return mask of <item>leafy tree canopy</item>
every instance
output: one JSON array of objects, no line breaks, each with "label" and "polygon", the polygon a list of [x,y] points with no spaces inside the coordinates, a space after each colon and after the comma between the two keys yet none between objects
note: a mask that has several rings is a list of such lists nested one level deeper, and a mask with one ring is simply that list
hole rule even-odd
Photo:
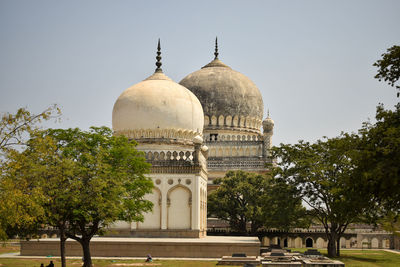
[{"label": "leafy tree canopy", "polygon": [[331,257],[339,254],[338,240],[350,223],[357,222],[370,206],[370,200],[368,195],[356,190],[354,186],[350,186],[354,182],[353,172],[356,167],[355,163],[353,159],[357,153],[357,145],[360,139],[355,135],[343,135],[337,138],[319,140],[313,144],[302,141],[293,145],[281,145],[272,149],[272,157],[278,158],[278,165],[274,172],[276,176],[288,182],[299,190],[303,200],[310,206],[312,215],[316,218],[323,224],[328,240],[328,253]]},{"label": "leafy tree canopy", "polygon": [[[36,197],[36,193],[34,188],[30,188],[29,176],[24,179],[17,178],[13,181],[8,179],[3,181],[5,172],[10,171],[10,168],[15,170],[21,166],[18,163],[11,167],[3,164],[6,159],[6,155],[10,155],[13,157],[18,157],[18,152],[13,150],[18,146],[26,144],[26,140],[37,131],[41,122],[50,119],[59,119],[61,114],[60,110],[55,104],[38,114],[33,114],[25,108],[20,108],[15,114],[7,113],[0,114],[0,180],[1,184],[0,191],[0,196],[3,201],[0,207],[0,239],[5,239],[9,236],[17,233],[24,235],[32,234],[40,223],[38,219],[43,213],[41,207],[37,205],[38,201],[31,201],[32,199],[28,199],[22,196],[29,194]],[[20,161],[21,165],[24,162]]]},{"label": "leafy tree canopy", "polygon": [[378,72],[375,76],[379,81],[383,80],[391,86],[395,86],[399,91],[397,95],[398,98],[400,95],[400,85],[397,83],[400,77],[400,46],[395,45],[387,49],[386,53],[382,54],[382,58],[377,61],[372,65],[378,67]]},{"label": "leafy tree canopy", "polygon": [[393,110],[385,110],[383,105],[378,105],[376,115],[376,124],[364,123],[363,127],[360,131],[361,141],[358,163],[358,170],[360,179],[359,187],[373,195],[379,206],[383,209],[383,213],[388,212],[392,212],[400,214],[400,125],[400,103],[398,103]]},{"label": "leafy tree canopy", "polygon": [[229,171],[224,178],[214,180],[214,183],[219,184],[218,189],[209,195],[208,204],[209,215],[228,221],[232,230],[239,232],[243,234],[247,234],[247,228],[250,224],[250,233],[255,234],[261,227],[272,228],[287,229],[297,224],[302,216],[298,215],[305,210],[301,206],[301,201],[296,195],[296,190],[287,184],[263,175],[241,171]]},{"label": "leafy tree canopy", "polygon": [[92,237],[97,234],[101,234],[103,229],[117,220],[138,221],[143,220],[143,212],[151,211],[152,203],[144,198],[145,194],[150,193],[153,187],[152,180],[144,176],[149,170],[149,166],[142,154],[135,149],[136,143],[123,136],[113,136],[111,130],[105,127],[97,128],[93,127],[88,131],[82,131],[78,129],[51,129],[41,133],[30,139],[25,150],[19,153],[14,151],[8,155],[8,160],[0,187],[0,192],[5,192],[1,189],[10,182],[12,186],[15,180],[22,183],[14,186],[15,190],[20,190],[22,195],[40,210],[40,217],[35,217],[37,220],[56,227],[63,231],[60,235],[61,238],[69,237],[77,241],[82,245],[84,257],[84,266],[92,266],[89,244]]}]

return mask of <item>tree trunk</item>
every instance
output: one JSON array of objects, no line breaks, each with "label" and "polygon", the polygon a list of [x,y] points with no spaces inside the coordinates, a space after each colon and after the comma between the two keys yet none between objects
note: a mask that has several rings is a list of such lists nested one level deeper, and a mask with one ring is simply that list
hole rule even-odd
[{"label": "tree trunk", "polygon": [[327,246],[328,253],[328,257],[336,257],[336,239],[335,241],[331,235],[328,239],[328,248]]},{"label": "tree trunk", "polygon": [[67,239],[65,235],[65,232],[64,227],[61,226],[59,229],[60,239],[60,249],[61,261],[61,265],[62,267],[66,267],[66,259],[65,244]]},{"label": "tree trunk", "polygon": [[337,243],[336,256],[339,257],[340,255],[340,236],[339,235],[337,239]]},{"label": "tree trunk", "polygon": [[90,251],[90,239],[82,238],[81,243],[81,245],[83,250],[84,258],[84,262],[83,267],[92,267],[92,263]]},{"label": "tree trunk", "polygon": [[251,227],[250,234],[252,235],[256,235],[257,231],[259,227],[260,226],[256,223],[251,222],[253,223],[251,223]]},{"label": "tree trunk", "polygon": [[248,235],[247,229],[247,225],[246,220],[245,221],[242,217],[239,221],[238,230],[241,234],[246,235]]},{"label": "tree trunk", "polygon": [[336,233],[335,225],[328,230],[328,228],[326,228],[326,232],[328,239],[328,257],[335,257],[337,256],[337,252],[338,236],[339,236],[337,232]]}]

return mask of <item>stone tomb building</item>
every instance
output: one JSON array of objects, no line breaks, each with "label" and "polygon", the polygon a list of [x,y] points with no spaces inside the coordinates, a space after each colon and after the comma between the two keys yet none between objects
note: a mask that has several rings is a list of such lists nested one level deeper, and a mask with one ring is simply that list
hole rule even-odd
[{"label": "stone tomb building", "polygon": [[206,214],[207,184],[206,155],[207,149],[203,144],[202,134],[204,119],[202,107],[196,96],[184,87],[174,82],[163,73],[161,67],[161,54],[159,46],[155,73],[143,81],[125,90],[116,101],[113,110],[112,119],[113,129],[116,135],[124,135],[139,142],[137,149],[144,152],[148,162],[152,164],[151,174],[149,174],[154,183],[153,193],[146,197],[154,203],[153,211],[145,215],[144,223],[137,223],[119,222],[114,226],[119,233],[124,235],[150,237],[203,237],[206,233]]},{"label": "stone tomb building", "polygon": [[[244,75],[233,70],[218,59],[218,48],[216,42],[215,59],[200,70],[188,75],[178,85],[162,72],[160,46],[158,46],[156,69],[155,74],[125,90],[116,101],[113,110],[112,119],[113,129],[116,135],[124,135],[139,142],[137,149],[145,153],[147,161],[152,164],[150,176],[155,186],[152,194],[146,197],[154,203],[153,211],[146,214],[143,223],[118,222],[112,228],[111,234],[145,237],[205,237],[207,228],[207,192],[213,188],[212,179],[219,177],[223,177],[228,170],[243,170],[257,172],[266,172],[265,163],[271,161],[268,159],[274,123],[269,117],[262,121],[264,108],[261,93],[254,83]],[[261,124],[265,130],[261,133]]]},{"label": "stone tomb building", "polygon": [[[185,77],[180,83],[196,95],[202,104],[204,115],[203,137],[206,145],[209,149],[209,153],[207,163],[209,175],[209,189],[213,189],[212,183],[215,178],[223,177],[228,170],[242,170],[261,173],[266,171],[265,163],[272,161],[268,158],[273,132],[274,122],[269,116],[263,121],[264,106],[261,94],[256,85],[247,77],[239,72],[235,71],[218,59],[218,48],[216,43],[215,56],[214,60],[198,70]],[[260,131],[263,125],[263,132]]]}]

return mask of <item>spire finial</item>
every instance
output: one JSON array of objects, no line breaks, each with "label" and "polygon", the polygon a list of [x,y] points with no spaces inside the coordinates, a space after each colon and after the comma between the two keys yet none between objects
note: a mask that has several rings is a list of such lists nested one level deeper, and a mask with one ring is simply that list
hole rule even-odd
[{"label": "spire finial", "polygon": [[270,118],[270,112],[268,108],[267,113],[267,118]]},{"label": "spire finial", "polygon": [[216,36],[215,45],[215,50],[214,54],[215,56],[214,60],[217,59],[218,59],[218,54],[219,56],[218,49],[218,43],[217,38]]},{"label": "spire finial", "polygon": [[156,60],[157,60],[156,64],[157,68],[156,68],[155,72],[162,72],[161,66],[162,66],[161,60],[162,56],[161,58],[161,53],[160,38],[158,40],[157,53]]}]

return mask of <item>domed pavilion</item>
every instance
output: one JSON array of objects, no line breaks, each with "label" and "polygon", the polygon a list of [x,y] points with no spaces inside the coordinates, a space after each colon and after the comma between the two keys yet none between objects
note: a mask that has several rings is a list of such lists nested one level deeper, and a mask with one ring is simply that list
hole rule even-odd
[{"label": "domed pavilion", "polygon": [[[209,156],[207,162],[209,174],[209,188],[212,188],[212,180],[219,177],[223,177],[228,170],[242,170],[254,172],[266,172],[265,163],[272,161],[268,159],[274,123],[269,117],[263,122],[264,103],[261,94],[254,82],[240,72],[234,70],[219,60],[218,45],[216,40],[214,59],[199,70],[187,75],[180,83],[196,95],[201,102],[204,112],[204,124],[203,133],[205,144],[209,149]],[[264,129],[261,133],[262,124]]]},{"label": "domed pavilion", "polygon": [[202,136],[204,120],[203,109],[197,97],[185,87],[173,81],[164,74],[161,68],[161,58],[160,43],[158,43],[157,61],[155,73],[143,81],[125,90],[119,97],[114,105],[112,117],[113,130],[116,135],[124,135],[138,142],[137,149],[144,152],[146,156],[146,161],[152,164],[150,176],[154,183],[153,193],[146,198],[154,203],[153,211],[145,214],[144,223],[119,222],[112,227],[121,235],[149,237],[201,237],[206,235],[206,224],[207,176],[206,165],[207,147],[203,146],[203,140]]}]

